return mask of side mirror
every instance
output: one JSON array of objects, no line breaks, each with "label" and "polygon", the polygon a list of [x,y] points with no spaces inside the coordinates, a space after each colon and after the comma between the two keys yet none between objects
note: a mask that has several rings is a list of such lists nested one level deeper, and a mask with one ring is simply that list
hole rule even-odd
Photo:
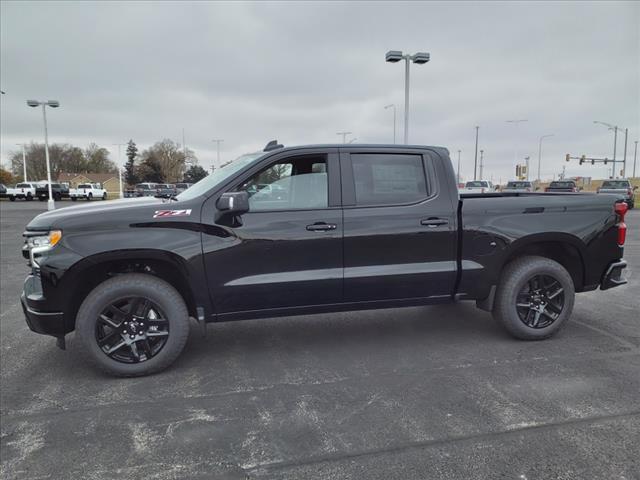
[{"label": "side mirror", "polygon": [[218,210],[226,214],[241,215],[249,211],[249,197],[248,193],[243,191],[244,192],[229,192],[221,195],[216,204]]}]

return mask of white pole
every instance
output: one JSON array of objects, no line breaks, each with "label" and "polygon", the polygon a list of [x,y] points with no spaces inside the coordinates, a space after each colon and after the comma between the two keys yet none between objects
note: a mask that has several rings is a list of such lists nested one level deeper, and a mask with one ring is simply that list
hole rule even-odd
[{"label": "white pole", "polygon": [[22,147],[23,168],[23,182],[27,182],[27,173],[26,158],[25,145],[23,142],[22,144],[18,144]]},{"label": "white pole", "polygon": [[404,135],[404,144],[409,144],[409,96],[410,74],[410,55],[404,55],[405,63],[405,102]]},{"label": "white pole", "polygon": [[47,206],[48,210],[55,210],[55,203],[53,197],[52,188],[51,181],[52,183],[51,177],[50,160],[48,146],[48,135],[46,113],[46,102],[42,102],[43,117],[44,121],[45,145],[45,152],[47,173],[48,189],[48,199]]},{"label": "white pole", "polygon": [[460,173],[461,155],[461,151],[459,148],[458,153],[458,158],[457,173],[457,177],[458,185],[461,181]]},{"label": "white pole", "polygon": [[397,105],[393,104],[393,141],[395,145],[396,143],[396,106]]}]

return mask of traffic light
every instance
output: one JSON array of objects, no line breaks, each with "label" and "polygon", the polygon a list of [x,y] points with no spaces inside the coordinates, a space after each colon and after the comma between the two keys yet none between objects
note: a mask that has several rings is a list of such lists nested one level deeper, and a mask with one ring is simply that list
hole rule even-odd
[{"label": "traffic light", "polygon": [[585,161],[585,155],[582,155],[580,159],[579,164],[582,165]]},{"label": "traffic light", "polygon": [[592,159],[591,162],[592,165],[595,165],[595,159]]},{"label": "traffic light", "polygon": [[604,160],[604,165],[607,165],[608,160],[606,157]]},{"label": "traffic light", "polygon": [[567,153],[566,156],[566,162],[569,162],[570,160],[570,154]]}]

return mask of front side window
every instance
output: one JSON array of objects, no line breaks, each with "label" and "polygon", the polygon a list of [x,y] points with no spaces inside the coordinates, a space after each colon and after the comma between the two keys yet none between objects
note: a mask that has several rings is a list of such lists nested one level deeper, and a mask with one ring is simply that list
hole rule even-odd
[{"label": "front side window", "polygon": [[351,154],[355,187],[356,205],[388,205],[414,203],[424,199],[428,196],[424,167],[421,155],[397,154]]},{"label": "front side window", "polygon": [[325,155],[309,155],[299,157],[287,158],[264,169],[243,183],[237,190],[247,192],[249,196],[250,212],[274,210],[317,209],[328,208],[328,197],[327,160]]}]

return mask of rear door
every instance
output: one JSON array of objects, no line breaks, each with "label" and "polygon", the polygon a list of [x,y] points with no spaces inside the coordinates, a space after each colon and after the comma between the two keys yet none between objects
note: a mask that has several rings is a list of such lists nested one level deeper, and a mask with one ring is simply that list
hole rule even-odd
[{"label": "rear door", "polygon": [[345,302],[362,302],[425,298],[444,298],[452,295],[456,276],[456,207],[451,198],[447,182],[438,183],[439,178],[447,179],[443,164],[436,153],[427,150],[399,149],[378,151],[353,147],[341,150],[342,179],[344,215],[344,288]]},{"label": "rear door", "polygon": [[203,210],[202,222],[212,227],[203,229],[203,248],[210,293],[218,314],[340,303],[342,299],[343,254],[342,243],[343,224],[340,203],[340,184],[338,150],[325,148],[283,152],[269,157],[244,175],[225,191],[247,191],[250,196],[250,211],[242,215],[239,222],[230,222],[224,219],[215,220],[217,195],[208,199]]}]

